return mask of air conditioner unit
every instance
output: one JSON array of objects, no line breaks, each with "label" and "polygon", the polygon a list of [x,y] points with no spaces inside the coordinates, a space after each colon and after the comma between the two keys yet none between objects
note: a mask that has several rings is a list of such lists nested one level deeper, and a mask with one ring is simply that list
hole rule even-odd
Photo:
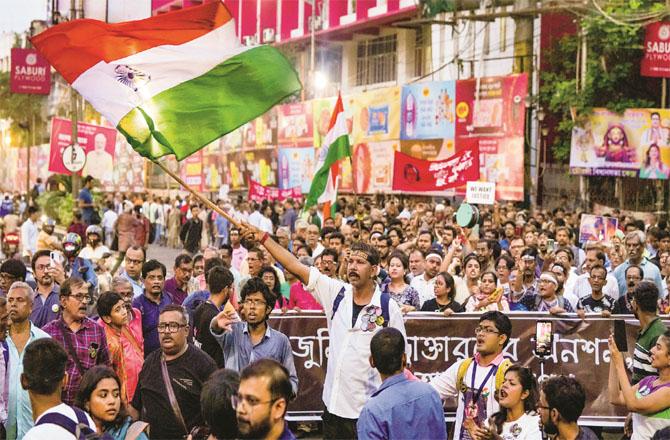
[{"label": "air conditioner unit", "polygon": [[312,28],[314,31],[318,31],[322,29],[323,25],[322,21],[320,16],[310,16],[308,19],[308,28],[311,32]]},{"label": "air conditioner unit", "polygon": [[244,36],[243,39],[243,44],[246,46],[252,46],[256,45],[256,39],[254,35],[250,35],[248,36]]},{"label": "air conditioner unit", "polygon": [[271,28],[265,28],[267,29],[263,29],[262,42],[265,43],[273,43],[275,40],[275,29]]}]

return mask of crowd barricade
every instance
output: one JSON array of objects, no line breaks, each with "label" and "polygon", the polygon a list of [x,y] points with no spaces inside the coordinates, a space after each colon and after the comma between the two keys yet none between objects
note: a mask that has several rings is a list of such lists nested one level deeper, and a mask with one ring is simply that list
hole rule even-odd
[{"label": "crowd barricade", "polygon": [[[555,316],[544,313],[508,312],[513,328],[511,341],[504,350],[504,356],[533,370],[540,381],[553,375],[563,374],[573,376],[579,380],[586,390],[586,405],[579,423],[586,425],[605,426],[622,426],[627,412],[610,404],[607,393],[610,355],[608,347],[608,339],[616,319],[625,320],[628,350],[625,355],[627,366],[631,364],[639,323],[632,315],[621,315],[611,318],[604,318],[599,315],[587,315],[585,321],[573,314]],[[324,407],[322,401],[322,389],[328,357],[329,336],[325,317],[322,312],[304,312],[298,313],[290,312],[284,315],[273,313],[269,325],[289,336],[292,346],[295,364],[300,383],[298,396],[289,406],[288,419],[293,420],[319,420]],[[475,352],[474,330],[481,314],[469,313],[457,314],[447,317],[437,313],[412,312],[405,316],[409,360],[413,372],[420,380],[428,381],[458,360],[473,356]],[[536,324],[538,320],[551,321],[554,333],[552,355],[543,359],[536,357],[533,352]],[[457,404],[455,399],[445,402],[445,418],[453,421]],[[670,326],[670,316],[662,316],[666,326]]]}]

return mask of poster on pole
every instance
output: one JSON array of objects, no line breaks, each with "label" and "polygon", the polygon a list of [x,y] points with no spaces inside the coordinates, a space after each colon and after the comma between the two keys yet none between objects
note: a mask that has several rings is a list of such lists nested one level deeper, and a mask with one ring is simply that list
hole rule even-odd
[{"label": "poster on pole", "polygon": [[[85,155],[85,162],[82,169],[78,174],[92,176],[104,185],[113,182],[114,170],[114,158],[117,134],[117,129],[80,122],[77,124],[78,136],[77,143]],[[60,174],[71,174],[63,160],[63,155],[72,144],[72,128],[70,119],[53,118],[51,130],[49,171]]]}]

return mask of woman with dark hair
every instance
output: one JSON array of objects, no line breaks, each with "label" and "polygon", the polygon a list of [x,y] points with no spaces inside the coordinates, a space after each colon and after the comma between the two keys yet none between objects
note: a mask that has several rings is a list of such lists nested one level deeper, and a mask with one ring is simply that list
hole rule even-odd
[{"label": "woman with dark hair", "polygon": [[456,293],[454,278],[447,272],[441,272],[436,275],[434,287],[435,298],[427,300],[422,306],[421,311],[438,312],[442,312],[446,317],[454,313],[459,313],[464,311],[461,305],[454,300]]},{"label": "woman with dark hair", "polygon": [[487,435],[483,438],[525,440],[533,440],[543,438],[539,426],[539,416],[535,412],[539,399],[539,394],[537,381],[531,370],[515,363],[506,370],[503,384],[499,392],[499,399],[500,411],[494,414],[489,420],[489,428],[490,436]]},{"label": "woman with dark hair", "polygon": [[145,432],[149,424],[143,422],[134,422],[127,414],[125,406],[121,398],[121,383],[116,373],[110,367],[99,365],[88,370],[82,378],[74,405],[88,412],[95,423],[98,434],[107,434],[117,440],[149,440]]},{"label": "woman with dark hair", "polygon": [[274,308],[277,309],[281,309],[287,306],[287,302],[283,297],[281,293],[281,288],[279,279],[276,271],[274,267],[268,266],[264,266],[260,271],[258,275],[268,287],[272,293],[275,297],[276,301]]},{"label": "woman with dark hair", "polygon": [[498,286],[503,289],[503,294],[507,297],[509,297],[510,287],[510,277],[513,270],[515,266],[515,262],[513,258],[505,254],[498,257],[495,263],[496,272],[498,279]]},{"label": "woman with dark hair", "polygon": [[640,170],[639,175],[640,178],[660,179],[667,179],[670,173],[670,168],[662,162],[660,150],[659,146],[656,144],[651,144],[646,151],[646,157],[643,166]]},{"label": "woman with dark hair", "polygon": [[389,258],[388,276],[382,285],[381,289],[383,293],[388,293],[398,304],[403,314],[419,309],[420,305],[419,294],[416,289],[408,284],[407,273],[409,266],[409,261],[407,256],[401,252],[393,252]]},{"label": "woman with dark hair", "polygon": [[400,244],[404,242],[404,235],[400,226],[394,226],[389,229],[387,236],[391,239],[393,249],[397,248]]},{"label": "woman with dark hair", "polygon": [[507,299],[503,294],[503,289],[497,286],[498,282],[498,278],[494,271],[488,271],[481,275],[478,289],[469,297],[464,306],[466,312],[502,311],[509,311],[510,309]]},{"label": "woman with dark hair", "polygon": [[224,440],[238,438],[236,412],[232,405],[232,397],[236,395],[239,389],[240,377],[238,372],[228,369],[221,369],[214,372],[204,384],[200,397],[200,405],[203,418],[207,427],[194,429],[189,436],[189,440]]}]

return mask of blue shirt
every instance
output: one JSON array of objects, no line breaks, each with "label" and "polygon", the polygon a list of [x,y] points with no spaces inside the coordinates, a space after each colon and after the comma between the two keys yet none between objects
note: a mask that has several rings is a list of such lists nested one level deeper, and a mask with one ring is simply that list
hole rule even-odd
[{"label": "blue shirt", "polygon": [[426,383],[408,380],[402,372],[384,380],[381,385],[373,394],[362,410],[357,422],[358,438],[362,440],[369,439],[420,439],[447,440],[447,435],[442,402],[436,390]]},{"label": "blue shirt", "polygon": [[232,324],[230,332],[225,331],[219,334],[211,332],[222,347],[225,363],[225,367],[240,372],[248,365],[257,360],[267,358],[272,359],[280,363],[288,370],[293,391],[297,396],[298,384],[298,379],[294,363],[291,345],[287,336],[280,332],[273,329],[266,323],[266,333],[257,345],[252,344],[248,329],[248,325],[245,321]]},{"label": "blue shirt", "polygon": [[23,371],[23,356],[25,352],[25,346],[38,339],[45,338],[51,338],[48,334],[30,322],[30,335],[23,350],[20,355],[10,335],[6,338],[9,353],[8,376],[8,417],[6,425],[7,439],[22,439],[25,435],[34,425],[32,409],[29,396],[28,391],[23,389],[20,383],[20,378]]},{"label": "blue shirt", "polygon": [[217,231],[218,236],[222,237],[222,243],[229,243],[229,228],[230,224],[228,220],[224,217],[222,215],[218,215],[215,220],[215,224]]},{"label": "blue shirt", "polygon": [[[86,204],[93,203],[93,199],[92,195],[90,191],[87,187],[83,187],[79,193],[78,200],[79,200]],[[82,220],[87,224],[91,224],[91,219],[93,212],[93,207],[85,207],[81,209],[82,215]]]},{"label": "blue shirt", "polygon": [[142,329],[144,340],[144,355],[145,359],[155,350],[160,347],[158,331],[157,328],[159,320],[160,311],[172,302],[171,298],[168,294],[162,293],[159,304],[155,303],[144,295],[135,298],[132,303],[133,307],[140,310],[142,317]]},{"label": "blue shirt", "polygon": [[133,298],[137,298],[143,295],[144,291],[144,286],[141,279],[135,280],[130,277],[125,270],[124,270],[122,274],[119,276],[123,277],[129,281],[132,287],[133,291]]},{"label": "blue shirt", "polygon": [[[648,280],[654,282],[658,289],[659,293],[659,298],[663,296],[664,289],[663,282],[660,271],[657,266],[647,259],[643,257],[641,263],[638,265],[642,268],[644,275],[644,280]],[[631,265],[630,260],[626,259],[623,263],[616,267],[612,273],[617,280],[620,294],[627,292],[627,286],[625,276],[626,269]]]},{"label": "blue shirt", "polygon": [[44,326],[48,323],[59,318],[60,314],[59,287],[56,283],[45,300],[43,300],[41,295],[36,292],[33,304],[33,308],[30,316],[30,320],[35,326],[40,328]]}]

